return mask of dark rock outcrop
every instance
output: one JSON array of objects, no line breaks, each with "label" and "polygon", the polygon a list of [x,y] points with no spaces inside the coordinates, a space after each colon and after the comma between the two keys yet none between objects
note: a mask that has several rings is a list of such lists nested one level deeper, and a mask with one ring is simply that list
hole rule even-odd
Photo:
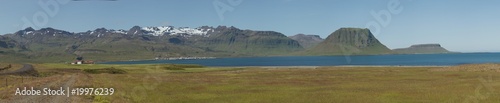
[{"label": "dark rock outcrop", "polygon": [[137,26],[133,26],[131,29],[130,28],[126,34],[131,35],[135,35],[144,34],[144,33],[141,29],[141,27]]}]

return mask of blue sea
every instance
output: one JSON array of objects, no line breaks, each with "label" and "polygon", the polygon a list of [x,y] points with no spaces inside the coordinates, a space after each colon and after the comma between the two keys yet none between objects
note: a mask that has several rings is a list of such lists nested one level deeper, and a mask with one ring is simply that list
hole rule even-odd
[{"label": "blue sea", "polygon": [[500,53],[456,53],[452,54],[419,54],[385,55],[355,55],[333,56],[292,56],[270,57],[252,57],[230,58],[203,59],[193,60],[156,60],[134,61],[128,61],[106,62],[100,64],[166,64],[164,63],[173,64],[197,64],[207,66],[334,66],[349,65],[372,66],[447,66],[465,64],[488,63],[500,63]]}]

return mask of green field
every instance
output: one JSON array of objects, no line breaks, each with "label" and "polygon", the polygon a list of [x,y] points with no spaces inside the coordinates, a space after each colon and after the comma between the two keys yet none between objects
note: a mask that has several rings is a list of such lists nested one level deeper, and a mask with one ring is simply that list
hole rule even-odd
[{"label": "green field", "polygon": [[83,87],[112,87],[117,91],[111,96],[92,96],[84,97],[94,102],[184,102],[191,103],[222,102],[239,103],[243,102],[254,103],[274,103],[279,102],[308,103],[325,102],[330,103],[334,102],[349,103],[374,103],[427,102],[479,102],[496,103],[500,102],[500,77],[499,72],[434,71],[443,67],[321,67],[299,68],[289,67],[285,68],[231,67],[220,68],[214,67],[201,67],[194,65],[105,65],[98,64],[88,65],[45,64],[34,64],[40,73],[51,72],[73,68],[80,70],[111,68],[127,71],[123,73],[114,74],[110,73],[86,73],[92,79],[85,79],[91,84]]}]

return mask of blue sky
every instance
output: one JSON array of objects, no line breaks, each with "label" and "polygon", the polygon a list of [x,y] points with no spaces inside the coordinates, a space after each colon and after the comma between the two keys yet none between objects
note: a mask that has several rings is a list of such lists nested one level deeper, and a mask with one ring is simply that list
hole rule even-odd
[{"label": "blue sky", "polygon": [[[381,14],[382,11],[390,11],[388,5],[395,5],[400,12],[395,13],[389,12],[391,19],[384,16],[377,16],[385,20],[386,25],[379,28],[369,27],[378,31],[375,36],[390,49],[407,47],[413,44],[430,43],[439,43],[450,50],[464,52],[500,52],[500,11],[500,0],[367,0],[128,0],[106,1],[92,0],[82,1],[56,2],[59,8],[55,10],[53,5],[48,8],[55,12],[46,12],[38,2],[51,2],[57,0],[2,0],[0,4],[0,34],[12,33],[23,28],[26,24],[23,19],[34,23],[33,17],[37,17],[39,22],[34,25],[35,30],[41,27],[50,27],[75,32],[80,32],[103,27],[110,29],[123,29],[127,30],[133,26],[160,26],[169,25],[180,27],[216,26],[221,25],[234,26],[242,29],[263,30],[270,30],[280,32],[286,35],[292,35],[300,33],[319,35],[324,38],[334,31],[342,27],[357,27],[364,28],[371,23],[382,25],[372,13]],[[214,2],[225,10],[233,9],[222,13],[217,11],[214,6]],[[46,15],[46,19],[39,15]]]}]

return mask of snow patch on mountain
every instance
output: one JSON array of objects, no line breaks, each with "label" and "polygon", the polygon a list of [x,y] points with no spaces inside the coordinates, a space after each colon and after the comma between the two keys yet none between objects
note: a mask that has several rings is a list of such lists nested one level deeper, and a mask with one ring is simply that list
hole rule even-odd
[{"label": "snow patch on mountain", "polygon": [[170,35],[179,35],[189,37],[193,35],[196,35],[203,36],[207,37],[209,35],[207,35],[209,31],[213,31],[210,29],[192,28],[186,27],[182,27],[176,28],[172,26],[162,26],[158,27],[142,27],[141,30],[145,31],[146,34],[151,35],[157,36]]},{"label": "snow patch on mountain", "polygon": [[81,32],[77,33],[64,31],[50,28],[43,28],[39,30],[35,30],[31,28],[28,28],[17,32],[15,33],[23,36],[27,34],[34,35],[46,35],[57,36],[62,35],[62,36],[75,34],[84,35],[91,35],[97,37],[102,37],[106,35],[119,34],[141,35],[163,36],[176,36],[189,37],[196,36],[209,37],[209,34],[212,34],[216,29],[212,27],[204,26],[196,28],[183,27],[165,26],[160,26],[156,27],[152,26],[148,27],[143,27],[135,26],[129,30],[125,30],[121,29],[117,30],[102,28],[98,28],[94,30],[89,30],[85,32]]}]

